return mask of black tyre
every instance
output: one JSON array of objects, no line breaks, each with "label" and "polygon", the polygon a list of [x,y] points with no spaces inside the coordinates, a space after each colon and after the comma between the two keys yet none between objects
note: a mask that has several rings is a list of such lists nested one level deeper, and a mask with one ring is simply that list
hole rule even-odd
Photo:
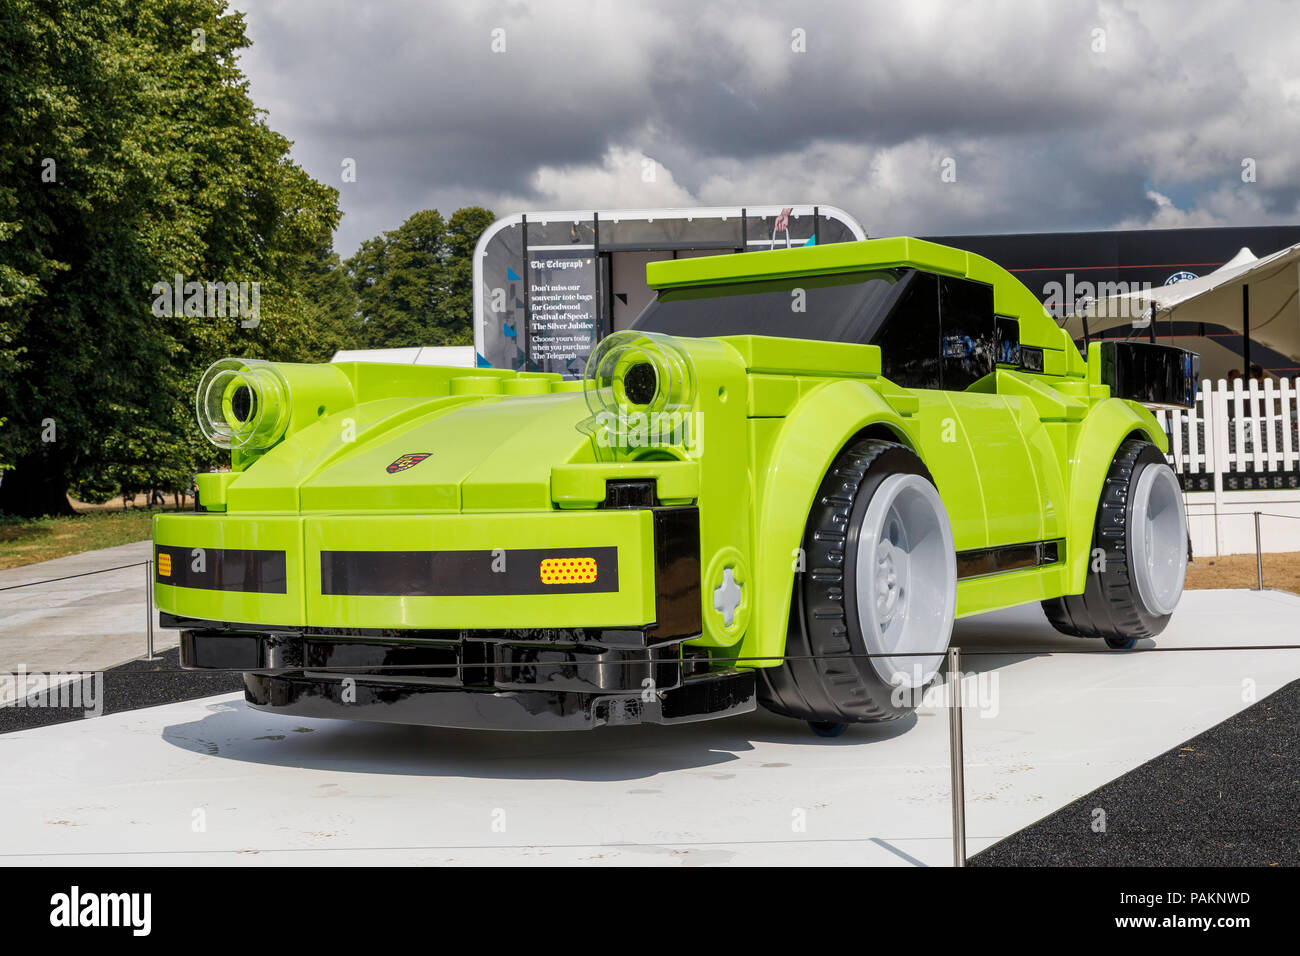
[{"label": "black tyre", "polygon": [[901,444],[874,439],[855,439],[835,458],[814,500],[804,536],[804,571],[796,573],[784,665],[759,670],[759,701],[773,712],[823,725],[892,720],[910,713],[938,668],[950,639],[955,609],[955,554],[948,518],[928,470],[913,452]]},{"label": "black tyre", "polygon": [[1131,648],[1133,640],[1156,637],[1165,627],[1180,596],[1187,562],[1187,521],[1178,480],[1159,449],[1149,442],[1130,439],[1121,444],[1107,474],[1097,512],[1084,594],[1064,596],[1041,602],[1048,619],[1057,630],[1071,636],[1105,639],[1110,648]]}]

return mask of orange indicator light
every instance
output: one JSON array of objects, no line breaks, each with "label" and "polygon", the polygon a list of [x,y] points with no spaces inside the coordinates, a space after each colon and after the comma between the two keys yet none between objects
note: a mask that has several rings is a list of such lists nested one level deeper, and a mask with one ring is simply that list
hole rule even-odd
[{"label": "orange indicator light", "polygon": [[590,584],[597,580],[597,563],[594,558],[586,557],[584,558],[550,558],[542,560],[540,566],[540,576],[542,583],[550,585],[579,584]]}]

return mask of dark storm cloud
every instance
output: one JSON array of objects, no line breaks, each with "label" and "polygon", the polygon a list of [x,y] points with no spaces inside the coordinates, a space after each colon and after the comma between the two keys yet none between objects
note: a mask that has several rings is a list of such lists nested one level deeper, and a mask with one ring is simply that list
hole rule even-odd
[{"label": "dark storm cloud", "polygon": [[[500,213],[530,208],[822,201],[846,207],[875,232],[935,233],[1296,220],[1300,163],[1287,137],[1300,113],[1300,83],[1291,67],[1298,17],[1288,3],[1254,5],[1246,19],[1228,5],[952,2],[779,4],[677,1],[365,4],[340,0],[246,0],[254,48],[244,58],[256,101],[270,110],[270,123],[296,141],[295,155],[315,176],[340,186],[346,216],[336,241],[342,253],[422,207],[485,203]],[[1259,163],[1258,182],[1242,183],[1240,162],[1249,156]],[[343,158],[357,160],[357,183],[339,183]],[[940,181],[944,160],[955,164],[956,182]],[[492,52],[495,29],[504,30],[505,52]],[[648,160],[656,165],[652,182],[642,176]]]}]

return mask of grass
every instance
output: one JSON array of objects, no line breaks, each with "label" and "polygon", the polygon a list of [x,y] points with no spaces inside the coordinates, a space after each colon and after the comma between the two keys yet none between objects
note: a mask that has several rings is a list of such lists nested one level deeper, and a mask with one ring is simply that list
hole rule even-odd
[{"label": "grass", "polygon": [[0,516],[0,569],[12,568],[96,549],[105,548],[150,539],[152,532],[152,517],[155,511],[141,509],[125,511],[93,510],[75,516],[28,519]]}]

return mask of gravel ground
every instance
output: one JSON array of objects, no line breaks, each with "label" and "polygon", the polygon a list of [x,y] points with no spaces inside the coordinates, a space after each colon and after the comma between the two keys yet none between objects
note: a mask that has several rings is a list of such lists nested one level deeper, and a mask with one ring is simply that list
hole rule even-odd
[{"label": "gravel ground", "polygon": [[[242,690],[242,676],[237,673],[216,673],[184,672],[179,670],[178,647],[161,653],[155,661],[133,661],[104,671],[103,689],[104,699],[104,713],[114,713]],[[79,719],[86,719],[81,709],[57,709],[9,706],[0,708],[0,734]]]},{"label": "gravel ground", "polygon": [[[1234,716],[969,859],[971,866],[1300,866],[1300,681],[1295,681]],[[1098,808],[1105,813],[1105,832],[1093,831]]]}]

